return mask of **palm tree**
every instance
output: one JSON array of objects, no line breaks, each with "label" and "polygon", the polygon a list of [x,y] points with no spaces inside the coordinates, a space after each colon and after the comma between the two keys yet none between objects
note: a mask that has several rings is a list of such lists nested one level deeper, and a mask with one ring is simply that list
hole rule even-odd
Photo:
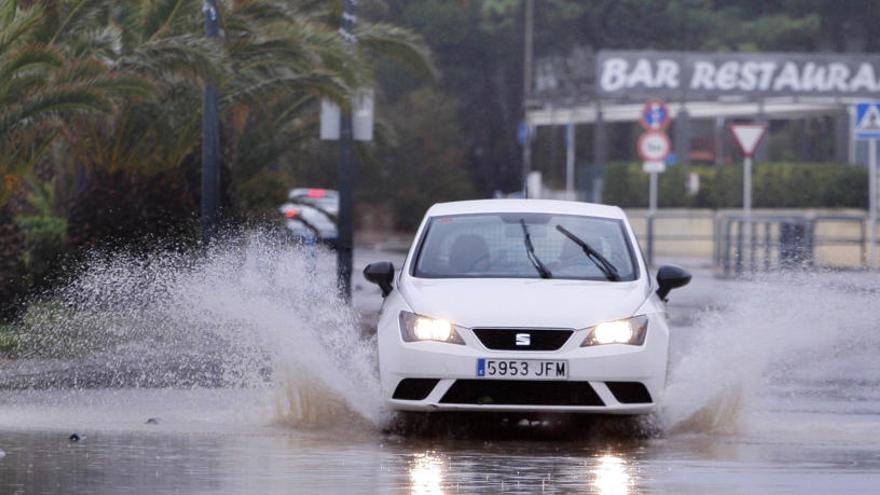
[{"label": "palm tree", "polygon": [[200,144],[201,86],[206,77],[218,82],[221,90],[226,166],[235,172],[235,180],[244,180],[285,156],[298,156],[314,138],[318,101],[325,96],[345,104],[353,89],[369,84],[377,55],[397,57],[429,72],[431,68],[423,44],[409,32],[387,25],[362,23],[358,33],[361,41],[353,51],[344,44],[337,33],[339,18],[334,2],[263,0],[231,0],[221,4],[224,33],[221,44],[203,38],[200,2],[181,0],[45,0],[33,11],[42,18],[31,35],[42,51],[97,69],[99,64],[112,78],[138,78],[153,85],[152,97],[114,99],[108,115],[97,119],[85,114],[66,118],[66,125],[55,130],[63,135],[64,153],[57,154],[68,170],[98,170],[110,173],[150,174],[175,169],[195,157]]},{"label": "palm tree", "polygon": [[227,117],[227,154],[235,184],[244,184],[267,167],[293,161],[307,162],[313,166],[320,161],[312,154],[317,139],[318,105],[321,98],[329,98],[345,106],[355,89],[373,84],[373,73],[380,58],[395,58],[427,74],[434,72],[424,43],[411,32],[385,24],[361,22],[357,34],[360,41],[353,47],[345,43],[338,33],[341,2],[260,0],[232,2],[226,13],[226,48],[234,76],[224,88],[224,106]]},{"label": "palm tree", "polygon": [[39,162],[46,159],[50,148],[65,129],[65,124],[80,116],[111,112],[118,98],[148,94],[152,86],[142,78],[109,71],[106,65],[93,56],[74,56],[41,41],[46,32],[49,17],[41,4],[26,5],[16,0],[0,0],[0,286],[0,318],[12,307],[25,288],[23,274],[24,236],[15,218],[20,201],[9,201],[23,190],[21,179]]},{"label": "palm tree", "polygon": [[126,99],[118,101],[109,119],[77,119],[76,125],[67,127],[71,166],[112,172],[123,170],[140,173],[152,173],[177,167],[198,146],[200,91],[202,78],[222,78],[222,50],[199,35],[200,2],[179,0],[125,0],[110,2],[103,0],[61,0],[53,3],[53,21],[44,34],[44,42],[73,56],[92,56],[100,59],[112,74],[139,77],[151,82],[155,90],[151,98]]},{"label": "palm tree", "polygon": [[80,114],[110,111],[113,99],[121,96],[142,95],[149,91],[149,85],[142,79],[125,75],[111,73],[104,64],[94,58],[69,59],[58,49],[39,43],[38,37],[45,24],[44,10],[38,5],[23,9],[17,0],[0,0],[0,174],[3,178],[3,186],[0,190],[0,208],[6,203],[19,184],[21,175],[42,157],[61,131],[63,119]]}]

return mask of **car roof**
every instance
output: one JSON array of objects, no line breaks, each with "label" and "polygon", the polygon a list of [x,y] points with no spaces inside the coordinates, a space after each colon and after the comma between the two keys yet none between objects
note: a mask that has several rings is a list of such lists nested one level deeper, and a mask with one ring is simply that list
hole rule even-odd
[{"label": "car roof", "polygon": [[625,214],[619,207],[600,204],[572,201],[533,199],[487,199],[485,200],[470,200],[435,204],[427,212],[426,216],[437,216],[461,214],[486,213],[543,213],[591,216],[618,219],[626,219]]}]

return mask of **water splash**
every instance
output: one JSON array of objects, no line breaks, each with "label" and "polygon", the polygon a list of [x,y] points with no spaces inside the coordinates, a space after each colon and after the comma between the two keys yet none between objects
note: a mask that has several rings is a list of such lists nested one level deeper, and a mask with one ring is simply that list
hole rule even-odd
[{"label": "water splash", "polygon": [[[788,273],[765,276],[752,281],[721,282],[713,285],[713,299],[723,303],[722,308],[700,313],[688,339],[679,339],[659,420],[668,433],[696,432],[728,434],[759,432],[764,426],[753,421],[762,414],[800,409],[816,414],[830,405],[814,399],[826,394],[829,387],[849,391],[844,400],[850,412],[872,398],[844,385],[848,382],[859,381],[880,385],[880,369],[874,357],[880,346],[880,325],[875,315],[880,298],[880,281],[875,275],[855,273]],[[838,408],[842,401],[833,401]]]},{"label": "water splash", "polygon": [[343,416],[378,425],[383,415],[372,339],[362,335],[358,315],[337,296],[332,255],[320,249],[295,246],[266,234],[255,234],[245,238],[232,238],[219,242],[205,255],[166,253],[144,256],[96,253],[86,264],[82,275],[51,297],[33,305],[25,318],[21,356],[39,363],[39,373],[17,378],[19,388],[192,387],[237,387],[265,390],[272,398],[275,422],[299,426],[321,426]]},{"label": "water splash", "polygon": [[[0,386],[23,388],[201,388],[248,389],[240,395],[243,408],[263,397],[265,422],[298,428],[362,424],[368,429],[386,425],[389,416],[381,401],[374,338],[363,334],[357,313],[337,297],[332,253],[293,246],[270,235],[256,234],[219,241],[207,254],[167,253],[148,255],[94,253],[81,276],[42,302],[35,302],[25,319],[21,350],[24,359],[0,372]],[[874,274],[794,273],[766,277],[751,281],[712,281],[708,298],[721,306],[701,311],[692,327],[674,328],[673,361],[661,410],[645,428],[624,428],[621,436],[689,433],[730,434],[799,428],[816,428],[817,415],[810,416],[811,427],[790,420],[791,416],[771,417],[774,412],[827,411],[880,414],[880,361],[875,358],[880,342],[875,309],[880,301],[880,281]],[[822,424],[829,437],[841,434],[833,418]],[[877,438],[867,426],[847,433],[855,437]],[[608,429],[614,437],[620,426],[615,422]],[[223,400],[234,400],[235,394],[225,394]]]}]

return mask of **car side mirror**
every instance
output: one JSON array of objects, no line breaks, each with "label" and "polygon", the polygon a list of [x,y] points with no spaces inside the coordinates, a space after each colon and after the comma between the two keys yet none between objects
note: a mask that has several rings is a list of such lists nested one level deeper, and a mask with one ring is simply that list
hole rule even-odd
[{"label": "car side mirror", "polygon": [[656,277],[659,287],[656,293],[659,297],[665,301],[667,296],[671,290],[685,286],[691,281],[692,275],[687,271],[680,267],[673,265],[664,265],[659,268]]},{"label": "car side mirror", "polygon": [[392,282],[394,277],[395,269],[393,263],[385,261],[383,262],[378,262],[367,265],[363,273],[365,278],[369,281],[378,285],[382,292],[383,297],[387,296],[393,289]]}]

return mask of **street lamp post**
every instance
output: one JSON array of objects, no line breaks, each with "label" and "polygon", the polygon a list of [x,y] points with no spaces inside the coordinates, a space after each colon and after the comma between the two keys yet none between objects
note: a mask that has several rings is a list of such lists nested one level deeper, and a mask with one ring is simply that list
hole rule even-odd
[{"label": "street lamp post", "polygon": [[[218,94],[216,86],[210,81],[205,80],[203,102],[202,127],[201,225],[203,242],[206,244],[213,240],[217,233],[219,211],[219,185],[220,181],[219,158],[219,135]],[[219,34],[219,12],[215,0],[204,0],[203,11],[205,15],[205,34],[207,38],[217,38]]]},{"label": "street lamp post", "polygon": [[[354,167],[352,154],[353,140],[351,109],[343,108],[340,114],[341,118],[340,127],[340,153],[338,167],[339,208],[338,219],[337,256],[337,273],[338,287],[341,295],[345,301],[351,301],[351,285],[353,242],[353,197]],[[340,32],[345,42],[351,45],[357,42],[353,30],[356,19],[355,14],[355,7],[358,0],[344,0],[344,6],[342,22]]]}]

